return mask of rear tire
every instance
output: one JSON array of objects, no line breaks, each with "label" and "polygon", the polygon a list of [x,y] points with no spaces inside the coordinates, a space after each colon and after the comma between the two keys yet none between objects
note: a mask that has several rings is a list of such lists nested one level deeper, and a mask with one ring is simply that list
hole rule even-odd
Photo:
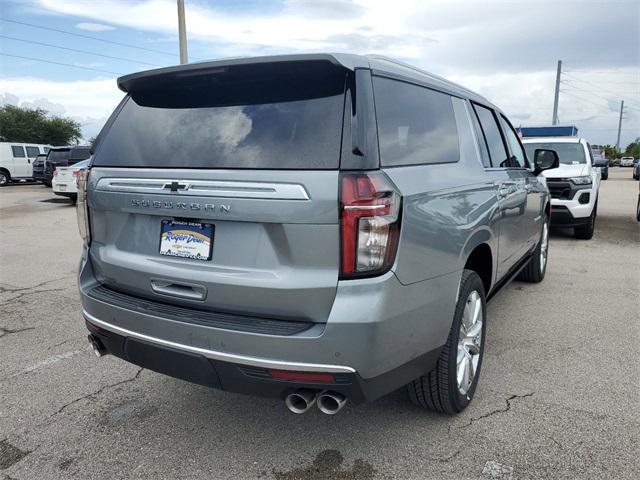
[{"label": "rear tire", "polygon": [[433,370],[408,384],[407,388],[410,399],[415,404],[430,410],[448,414],[458,413],[465,409],[473,398],[480,374],[485,341],[486,321],[486,298],[482,280],[476,272],[464,269],[461,281],[459,296],[455,310],[453,322],[447,341]]},{"label": "rear tire", "polygon": [[533,283],[539,283],[544,279],[546,271],[548,256],[549,218],[545,215],[540,239],[531,259],[523,269],[518,276],[517,279],[521,281]]},{"label": "rear tire", "polygon": [[596,199],[592,213],[589,218],[589,222],[587,224],[579,226],[574,228],[574,235],[576,239],[590,240],[593,236],[595,230],[595,226],[597,213],[597,208],[598,204]]}]

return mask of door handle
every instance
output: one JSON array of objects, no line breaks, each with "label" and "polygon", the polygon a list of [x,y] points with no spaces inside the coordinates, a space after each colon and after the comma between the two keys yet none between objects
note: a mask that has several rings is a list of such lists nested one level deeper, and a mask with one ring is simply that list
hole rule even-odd
[{"label": "door handle", "polygon": [[207,291],[206,287],[200,285],[176,283],[174,282],[157,279],[151,279],[151,287],[154,292],[162,295],[166,295],[191,300],[197,300],[201,301],[205,299]]},{"label": "door handle", "polygon": [[500,197],[504,197],[508,196],[511,192],[511,189],[508,187],[500,187],[498,191],[499,198]]}]

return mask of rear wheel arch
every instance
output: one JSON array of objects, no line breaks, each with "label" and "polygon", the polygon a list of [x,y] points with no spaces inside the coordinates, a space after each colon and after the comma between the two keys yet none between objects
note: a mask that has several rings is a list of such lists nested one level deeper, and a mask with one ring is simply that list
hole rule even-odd
[{"label": "rear wheel arch", "polygon": [[464,269],[476,272],[482,281],[486,293],[488,296],[492,283],[494,263],[493,254],[491,248],[488,244],[483,242],[475,246],[467,257],[464,267]]}]

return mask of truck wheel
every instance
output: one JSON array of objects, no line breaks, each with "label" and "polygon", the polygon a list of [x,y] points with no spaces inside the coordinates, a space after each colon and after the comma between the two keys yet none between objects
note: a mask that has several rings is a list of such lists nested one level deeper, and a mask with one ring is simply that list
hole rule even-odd
[{"label": "truck wheel", "polygon": [[593,236],[595,228],[596,219],[597,213],[597,199],[587,224],[579,226],[574,228],[574,235],[576,239],[590,240]]},{"label": "truck wheel", "polygon": [[476,272],[464,269],[462,276],[459,297],[456,305],[453,322],[447,341],[433,370],[408,384],[407,387],[410,399],[416,405],[435,411],[448,414],[455,414],[465,409],[472,399],[477,385],[481,367],[485,341],[486,298],[482,281]]},{"label": "truck wheel", "polygon": [[524,282],[539,283],[544,279],[547,265],[548,249],[549,227],[549,218],[545,215],[543,226],[540,239],[531,259],[523,269],[518,276],[517,279]]},{"label": "truck wheel", "polygon": [[3,169],[0,169],[0,188],[9,184],[11,180],[9,172]]}]

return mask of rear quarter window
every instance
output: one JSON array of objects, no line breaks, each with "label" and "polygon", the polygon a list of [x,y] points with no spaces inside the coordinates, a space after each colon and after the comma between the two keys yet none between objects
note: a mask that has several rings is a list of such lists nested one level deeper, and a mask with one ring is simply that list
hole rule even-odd
[{"label": "rear quarter window", "polygon": [[374,77],[373,81],[381,161],[382,166],[390,167],[395,166],[443,163],[452,163],[460,160],[460,152],[458,134],[451,96],[423,87],[382,77]]}]

